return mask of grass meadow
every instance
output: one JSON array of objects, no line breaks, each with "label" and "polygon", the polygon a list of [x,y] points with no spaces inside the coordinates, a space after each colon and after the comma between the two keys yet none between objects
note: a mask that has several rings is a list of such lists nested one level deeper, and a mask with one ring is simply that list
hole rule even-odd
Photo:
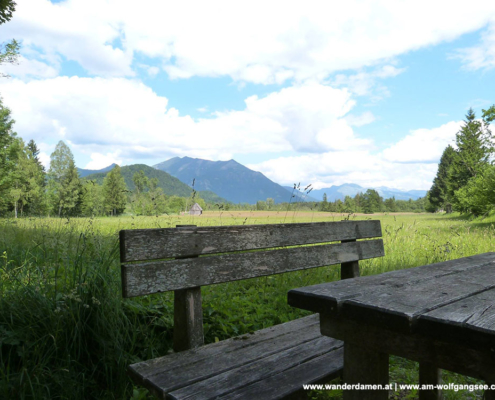
[{"label": "grass meadow", "polygon": [[[97,398],[140,399],[149,397],[144,389],[133,386],[125,371],[128,364],[166,354],[172,347],[173,313],[172,292],[125,300],[121,299],[118,233],[120,229],[173,227],[177,224],[224,225],[334,221],[345,219],[381,219],[386,257],[360,262],[362,275],[376,274],[492,251],[495,243],[495,217],[472,221],[455,215],[427,214],[346,215],[315,212],[205,212],[202,216],[177,216],[57,219],[44,218],[0,219],[0,398],[21,398],[80,399]],[[289,289],[339,279],[339,265],[206,287],[202,288],[205,340],[209,343],[291,320],[308,313],[287,306],[286,294]],[[418,371],[416,363],[392,356],[390,382],[418,383]],[[445,391],[445,399],[481,398],[482,393]],[[445,372],[444,383],[475,383],[473,379]],[[342,398],[339,392],[313,393],[307,396],[314,399]],[[405,392],[392,394],[393,399],[417,398],[416,392]]]}]

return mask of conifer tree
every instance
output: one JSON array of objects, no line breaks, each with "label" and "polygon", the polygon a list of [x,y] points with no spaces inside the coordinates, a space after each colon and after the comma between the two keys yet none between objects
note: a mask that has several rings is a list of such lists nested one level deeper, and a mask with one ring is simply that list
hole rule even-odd
[{"label": "conifer tree", "polygon": [[435,211],[442,208],[448,212],[451,212],[451,201],[449,197],[448,186],[450,174],[450,168],[456,152],[452,146],[448,145],[445,149],[441,157],[436,176],[434,179],[433,184],[427,194],[429,203],[430,203],[432,208],[430,211]]},{"label": "conifer tree", "polygon": [[32,155],[30,148],[26,146],[21,138],[16,138],[14,141],[15,150],[17,156],[11,177],[10,189],[9,194],[10,202],[13,207],[16,219],[20,211],[21,216],[26,208],[31,214],[40,214],[45,211],[45,200],[43,183],[44,181],[44,175],[42,171]]},{"label": "conifer tree", "polygon": [[120,166],[116,165],[107,175],[104,179],[103,184],[103,191],[105,207],[112,215],[116,215],[121,214],[125,210],[127,197],[126,195],[127,187],[124,179],[122,175]]}]

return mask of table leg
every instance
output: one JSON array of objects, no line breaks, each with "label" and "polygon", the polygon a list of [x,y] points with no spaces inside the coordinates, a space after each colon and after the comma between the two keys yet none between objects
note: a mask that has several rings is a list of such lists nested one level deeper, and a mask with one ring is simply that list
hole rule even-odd
[{"label": "table leg", "polygon": [[[495,400],[495,390],[485,390],[483,394],[483,400]],[[487,382],[484,383],[490,385],[493,383]]]},{"label": "table leg", "polygon": [[[383,387],[389,383],[389,358],[388,354],[371,351],[367,348],[352,343],[344,342],[344,366],[343,379],[345,384],[379,384]],[[344,390],[343,400],[360,400],[364,399],[371,400],[384,400],[388,399],[388,390]]]},{"label": "table leg", "polygon": [[[442,380],[441,370],[434,365],[430,363],[424,362],[419,362],[419,385],[437,385],[441,384]],[[441,389],[434,389],[432,390],[419,390],[419,400],[439,400],[443,399],[443,395]]]}]

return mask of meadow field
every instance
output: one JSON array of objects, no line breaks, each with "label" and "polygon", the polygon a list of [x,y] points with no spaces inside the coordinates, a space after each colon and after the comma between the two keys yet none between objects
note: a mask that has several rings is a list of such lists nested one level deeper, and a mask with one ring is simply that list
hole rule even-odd
[{"label": "meadow field", "polygon": [[[362,275],[376,274],[492,251],[495,247],[495,217],[471,220],[457,215],[433,214],[396,214],[352,215],[315,212],[226,211],[222,212],[206,212],[200,216],[180,216],[81,218],[68,219],[44,218],[0,219],[0,398],[48,398],[71,399],[104,398],[148,398],[148,392],[132,385],[125,372],[126,365],[165,354],[172,348],[173,311],[172,292],[125,300],[121,299],[118,233],[120,229],[172,227],[178,224],[193,224],[201,226],[336,221],[347,219],[381,219],[386,257],[360,262]],[[287,291],[293,288],[339,279],[339,265],[206,287],[202,288],[205,339],[208,343],[256,330],[306,315],[304,311],[287,306]],[[392,356],[390,382],[416,383],[418,379],[417,363]],[[481,398],[482,393],[445,391],[445,399]],[[475,383],[473,379],[450,373],[444,373],[444,382]],[[341,398],[341,392],[310,393],[312,399]],[[392,394],[395,399],[417,398],[417,392]]]}]

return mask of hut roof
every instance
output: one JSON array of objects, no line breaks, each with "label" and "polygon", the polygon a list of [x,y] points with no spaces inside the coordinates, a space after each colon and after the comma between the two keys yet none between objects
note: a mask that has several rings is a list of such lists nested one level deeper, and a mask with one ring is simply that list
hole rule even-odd
[{"label": "hut roof", "polygon": [[197,203],[195,203],[191,208],[190,210],[193,211],[202,211],[202,210],[201,206]]}]

